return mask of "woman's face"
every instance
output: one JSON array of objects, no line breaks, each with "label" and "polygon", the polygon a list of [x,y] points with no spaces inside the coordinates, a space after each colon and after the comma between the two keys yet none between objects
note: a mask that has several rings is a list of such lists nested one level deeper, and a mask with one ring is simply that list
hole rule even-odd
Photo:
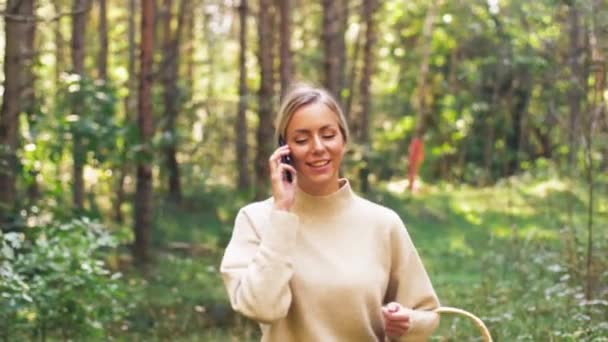
[{"label": "woman's face", "polygon": [[339,187],[338,182],[340,165],[345,151],[345,141],[339,127],[337,115],[322,103],[314,103],[300,108],[295,112],[290,120],[286,129],[287,142],[290,148],[295,167],[298,172],[298,184],[306,192],[315,195],[326,195],[336,191]]}]

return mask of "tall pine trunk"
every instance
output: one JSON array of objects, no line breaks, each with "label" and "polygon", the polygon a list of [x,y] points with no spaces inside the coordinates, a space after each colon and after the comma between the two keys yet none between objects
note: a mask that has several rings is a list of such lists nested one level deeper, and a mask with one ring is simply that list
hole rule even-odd
[{"label": "tall pine trunk", "polygon": [[25,80],[24,66],[25,50],[24,38],[28,23],[17,18],[24,16],[31,17],[33,13],[33,7],[31,1],[8,0],[6,6],[5,27],[4,90],[0,115],[0,226],[5,227],[7,222],[11,220],[12,215],[16,209],[17,194],[16,179],[18,162],[17,155],[17,150],[19,143],[19,115],[22,109],[21,98],[21,88]]},{"label": "tall pine trunk", "polygon": [[177,85],[179,58],[180,36],[183,28],[185,0],[180,1],[178,8],[177,28],[173,31],[172,26],[172,20],[173,0],[164,0],[164,11],[165,15],[163,41],[163,61],[162,66],[163,98],[165,107],[164,120],[165,124],[164,129],[165,136],[170,137],[164,148],[165,163],[168,173],[168,189],[169,199],[177,203],[181,203],[182,193],[180,179],[180,171],[176,156],[178,143],[177,140],[177,133],[175,127],[178,113],[180,109],[180,93]]},{"label": "tall pine trunk", "polygon": [[259,121],[256,138],[257,138],[257,151],[255,164],[256,184],[256,198],[261,199],[267,195],[268,176],[268,159],[275,145],[272,141],[272,121],[274,93],[274,74],[273,65],[274,59],[273,48],[273,34],[274,10],[271,0],[260,0],[260,5],[258,22],[259,42],[259,49],[258,53],[261,69],[259,94]]},{"label": "tall pine trunk", "polygon": [[[33,68],[36,63],[37,58],[36,43],[36,30],[37,28],[36,21],[32,20],[27,22],[25,29],[25,55],[23,60],[24,64],[24,83],[22,87],[23,110],[27,117],[29,134],[31,141],[35,142],[38,134],[37,121],[38,121],[39,103],[36,91],[36,76]],[[29,205],[34,205],[37,201],[40,195],[40,191],[38,181],[39,169],[35,164],[33,169],[29,170],[29,182],[27,185],[27,196]],[[36,6],[35,0],[24,1],[25,11],[29,15],[34,15]]]},{"label": "tall pine trunk", "polygon": [[280,26],[279,30],[280,34],[280,70],[281,92],[281,97],[282,99],[292,81],[293,75],[293,59],[291,45],[292,20],[291,13],[291,9],[293,5],[293,0],[278,0],[277,2],[280,14]]},{"label": "tall pine trunk", "polygon": [[437,0],[432,0],[424,21],[421,41],[422,59],[418,75],[417,83],[417,87],[412,103],[417,112],[416,118],[415,137],[422,138],[426,130],[429,118],[432,92],[429,88],[428,83],[430,64],[430,59],[432,44],[432,34],[438,8]]},{"label": "tall pine trunk", "polygon": [[[71,51],[73,73],[78,74],[82,79],[85,75],[84,65],[85,53],[85,41],[87,14],[89,7],[89,0],[73,0],[72,32]],[[83,209],[84,203],[84,182],[83,173],[86,160],[86,152],[80,134],[74,132],[73,137],[72,153],[73,157],[73,185],[72,190],[74,207],[78,210]],[[73,104],[73,113],[82,117],[84,108],[81,99],[76,99]]]},{"label": "tall pine trunk", "polygon": [[64,65],[63,64],[65,60],[65,45],[64,38],[62,30],[62,24],[61,7],[58,1],[52,1],[54,14],[57,18],[53,24],[53,37],[55,48],[55,61],[54,65],[55,79],[55,84],[59,84],[61,81],[61,75],[65,70],[63,69]]},{"label": "tall pine trunk", "polygon": [[[362,13],[361,13],[365,23],[365,41],[363,53],[363,65],[362,74],[359,92],[361,101],[361,109],[359,117],[360,121],[359,142],[365,146],[369,146],[369,124],[371,113],[371,83],[373,71],[374,57],[374,48],[376,40],[375,21],[375,13],[378,6],[377,0],[363,0]],[[369,170],[366,165],[360,171],[359,177],[360,181],[360,188],[363,193],[367,192],[369,188],[368,179]]]},{"label": "tall pine trunk", "polygon": [[134,229],[135,241],[133,250],[135,262],[140,265],[146,264],[149,259],[149,247],[151,231],[152,211],[152,158],[151,141],[153,133],[152,98],[152,75],[154,44],[154,29],[155,7],[154,0],[142,0],[141,21],[140,64],[138,102],[138,121],[140,144],[144,147],[141,158],[138,158],[137,169],[137,181],[135,199],[135,208]]},{"label": "tall pine trunk", "polygon": [[99,36],[99,49],[97,58],[98,74],[98,78],[104,81],[107,81],[107,74],[108,52],[108,39],[107,16],[107,7],[106,0],[99,0],[99,26],[98,30]]},{"label": "tall pine trunk", "polygon": [[[125,123],[130,124],[133,120],[133,116],[137,109],[137,79],[135,67],[136,61],[135,22],[136,4],[136,0],[129,0],[128,5],[128,79],[127,84],[128,90],[128,94],[125,100]],[[131,172],[131,166],[127,158],[127,147],[121,153],[119,174],[117,178],[116,189],[116,198],[113,204],[114,219],[118,222],[124,222],[124,217],[122,211],[122,205],[125,200],[125,181],[127,174]]]},{"label": "tall pine trunk", "polygon": [[582,103],[584,96],[584,87],[583,83],[588,79],[583,76],[584,50],[583,44],[584,40],[584,30],[581,29],[580,14],[575,2],[572,2],[568,11],[568,28],[570,48],[569,49],[568,63],[570,71],[569,87],[567,95],[569,110],[568,142],[569,146],[568,153],[568,169],[572,171],[576,166],[576,155],[578,150],[579,128],[579,119]]},{"label": "tall pine trunk", "polygon": [[345,34],[347,22],[346,14],[347,12],[347,0],[322,0],[323,12],[323,30],[322,37],[324,49],[324,68],[325,76],[324,85],[342,104],[342,93],[345,83],[345,65],[346,57]]},{"label": "tall pine trunk", "polygon": [[238,187],[240,191],[248,191],[251,185],[249,174],[248,161],[247,130],[246,112],[248,105],[247,72],[246,58],[247,46],[247,27],[248,5],[247,0],[241,0],[240,4],[238,8],[240,25],[239,40],[240,45],[239,58],[239,99],[237,117],[235,127],[237,164],[238,176]]}]

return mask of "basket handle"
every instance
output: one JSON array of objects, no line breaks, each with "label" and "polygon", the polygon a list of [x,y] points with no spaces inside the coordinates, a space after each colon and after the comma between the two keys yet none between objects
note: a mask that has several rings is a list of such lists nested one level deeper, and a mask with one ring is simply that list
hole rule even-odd
[{"label": "basket handle", "polygon": [[491,335],[489,331],[481,319],[471,313],[461,309],[450,307],[440,307],[432,311],[441,314],[455,314],[464,316],[472,320],[475,324],[481,333],[484,341],[487,342],[493,342]]}]

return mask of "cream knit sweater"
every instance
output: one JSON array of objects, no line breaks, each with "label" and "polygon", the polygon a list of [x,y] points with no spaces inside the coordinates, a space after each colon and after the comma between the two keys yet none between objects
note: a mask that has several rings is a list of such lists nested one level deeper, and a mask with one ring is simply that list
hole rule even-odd
[{"label": "cream knit sweater", "polygon": [[395,300],[411,310],[410,329],[399,341],[425,341],[438,325],[439,315],[430,311],[438,307],[439,303],[428,276],[404,225],[398,215],[391,210],[356,196],[346,180],[341,180],[342,186],[337,192],[327,196],[311,196],[298,189],[294,206],[290,212],[273,209],[272,199],[246,205],[237,215],[233,234],[222,261],[221,270],[232,306],[237,311],[261,324],[263,342],[336,342],[385,341],[381,306]]}]

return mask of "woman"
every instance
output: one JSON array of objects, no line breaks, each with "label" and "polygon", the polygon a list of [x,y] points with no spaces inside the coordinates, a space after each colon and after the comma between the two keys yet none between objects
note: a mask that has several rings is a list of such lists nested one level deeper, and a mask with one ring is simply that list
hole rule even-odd
[{"label": "woman", "polygon": [[[269,159],[269,165],[273,197],[264,201],[250,204],[241,209],[236,218],[233,234],[222,261],[221,270],[232,306],[236,311],[262,324],[262,341],[277,342],[302,341],[306,342],[329,341],[343,342],[360,341],[425,341],[438,324],[439,316],[431,311],[439,306],[438,299],[414,246],[399,216],[391,210],[368,201],[354,194],[347,179],[339,179],[339,172],[349,134],[344,115],[336,102],[325,90],[306,85],[297,85],[285,96],[276,123],[276,139],[282,138],[286,144],[276,149]],[[293,165],[282,162],[282,157],[292,157]],[[291,182],[285,175],[286,171],[291,174]]]}]

